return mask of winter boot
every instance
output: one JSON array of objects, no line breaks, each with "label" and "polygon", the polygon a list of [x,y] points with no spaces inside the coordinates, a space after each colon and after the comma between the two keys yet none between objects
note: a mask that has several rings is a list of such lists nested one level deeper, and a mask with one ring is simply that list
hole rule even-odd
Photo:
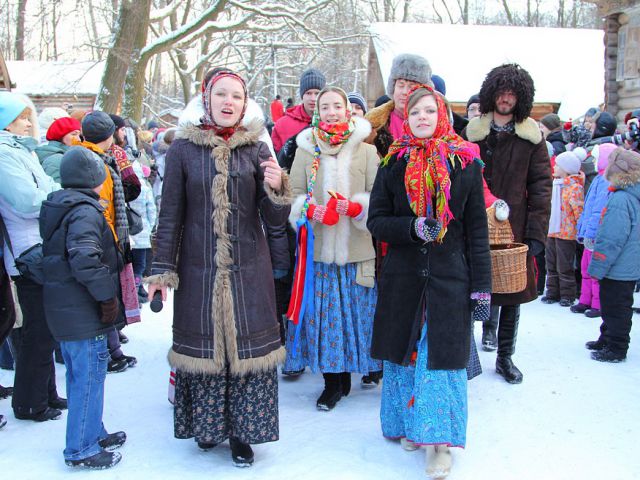
[{"label": "winter boot", "polygon": [[560,306],[563,307],[571,307],[573,304],[574,300],[572,299],[566,298],[562,298],[559,303]]},{"label": "winter boot", "polygon": [[198,441],[197,444],[198,448],[203,451],[208,451],[216,447],[217,445],[216,443],[208,442],[202,442]]},{"label": "winter boot", "polygon": [[599,350],[593,351],[591,354],[591,358],[596,361],[612,363],[618,363],[626,360],[626,353],[619,352],[611,350],[608,346],[606,346]]},{"label": "winter boot", "polygon": [[331,373],[324,373],[323,375],[325,383],[325,387],[317,402],[317,410],[328,411],[334,408],[338,401],[342,398],[343,394],[342,386],[340,380],[341,374]]},{"label": "winter boot", "polygon": [[361,387],[367,389],[374,388],[379,385],[381,378],[382,380],[383,372],[381,371],[376,371],[374,372],[369,372],[369,374],[363,376],[361,380]]},{"label": "winter boot", "polygon": [[5,387],[1,385],[0,386],[0,399],[4,399],[7,398],[13,394],[13,387]]},{"label": "winter boot", "polygon": [[237,467],[248,467],[252,465],[254,461],[254,454],[252,450],[250,445],[242,442],[238,439],[230,436],[229,443],[231,448],[233,464]]},{"label": "winter boot", "polygon": [[442,445],[437,445],[435,446],[428,446],[426,450],[426,459],[427,465],[426,472],[428,477],[432,479],[442,479],[447,477],[450,472],[452,464],[452,459],[449,447]]},{"label": "winter boot", "polygon": [[48,401],[48,406],[51,408],[55,409],[64,410],[68,409],[68,402],[66,398],[63,398],[59,396],[55,398]]},{"label": "winter boot", "polygon": [[515,347],[517,336],[517,330],[519,321],[520,307],[519,305],[502,306],[500,317],[498,333],[498,348],[496,364],[496,372],[504,378],[509,383],[514,384],[518,384],[522,382],[523,376],[519,369],[514,365],[511,358],[515,351]]},{"label": "winter boot", "polygon": [[498,321],[501,307],[492,305],[490,309],[490,317],[488,321],[483,322],[482,349],[489,352],[497,350],[497,336],[496,334],[498,326]]},{"label": "winter boot", "polygon": [[552,304],[557,303],[561,300],[559,298],[546,295],[541,298],[541,302],[545,304]]},{"label": "winter boot", "polygon": [[585,316],[589,318],[597,318],[601,317],[601,311],[598,309],[590,308],[585,312]]},{"label": "winter boot", "polygon": [[582,303],[578,303],[578,304],[571,306],[570,309],[571,312],[576,313],[583,314],[590,309],[590,306]]},{"label": "winter boot", "polygon": [[342,372],[340,375],[340,381],[342,396],[346,397],[347,396],[349,395],[351,388],[351,373],[349,372]]},{"label": "winter boot", "polygon": [[401,447],[406,451],[414,451],[420,448],[419,445],[416,444],[410,440],[409,440],[405,437],[404,437],[400,439]]},{"label": "winter boot", "polygon": [[127,360],[121,357],[120,358],[109,361],[107,371],[109,373],[119,373],[124,371],[129,367]]},{"label": "winter boot", "polygon": [[121,344],[125,344],[129,342],[129,341],[128,337],[124,334],[123,334],[121,330],[118,330],[118,332],[119,340]]},{"label": "winter boot", "polygon": [[111,452],[121,447],[126,441],[127,437],[125,432],[120,431],[109,434],[98,442],[99,446],[105,450]]},{"label": "winter boot", "polygon": [[74,467],[84,467],[88,469],[92,469],[101,470],[110,468],[119,463],[122,457],[120,453],[116,452],[111,452],[103,451],[85,459],[79,460],[65,460],[66,465]]},{"label": "winter boot", "polygon": [[0,429],[2,429],[7,423],[7,422],[6,418],[2,415],[0,415]]},{"label": "winter boot", "polygon": [[594,341],[589,341],[585,343],[585,348],[589,349],[587,350],[598,351],[604,349],[606,346],[606,342],[600,338],[598,340]]},{"label": "winter boot", "polygon": [[37,413],[18,413],[14,411],[14,415],[17,419],[24,420],[32,420],[38,422],[44,422],[50,420],[57,420],[61,418],[62,412],[61,410],[48,407],[41,412]]}]

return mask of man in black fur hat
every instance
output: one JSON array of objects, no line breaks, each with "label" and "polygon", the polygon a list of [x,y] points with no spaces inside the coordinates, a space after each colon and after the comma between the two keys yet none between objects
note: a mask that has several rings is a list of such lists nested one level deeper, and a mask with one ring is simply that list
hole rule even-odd
[{"label": "man in black fur hat", "polygon": [[[479,145],[482,159],[485,163],[484,176],[487,184],[493,195],[506,201],[510,208],[510,222],[516,242],[524,243],[529,246],[527,262],[527,286],[523,291],[511,294],[493,294],[492,298],[494,322],[498,323],[496,371],[510,383],[522,383],[522,373],[513,363],[511,358],[514,353],[521,305],[537,298],[534,257],[544,249],[548,230],[552,185],[550,163],[546,145],[536,122],[529,117],[533,104],[535,90],[532,78],[527,71],[516,64],[505,64],[491,70],[484,81],[479,94],[481,116],[471,119],[464,133],[466,139]],[[496,326],[485,326],[483,337],[495,336]]]}]

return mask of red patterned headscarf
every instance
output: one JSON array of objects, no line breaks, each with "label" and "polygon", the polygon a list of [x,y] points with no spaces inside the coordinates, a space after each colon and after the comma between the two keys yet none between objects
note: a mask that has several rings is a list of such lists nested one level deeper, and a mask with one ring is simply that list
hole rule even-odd
[{"label": "red patterned headscarf", "polygon": [[[207,84],[202,88],[202,98],[204,110],[204,114],[201,119],[201,128],[208,130],[214,130],[217,135],[227,140],[233,135],[241,123],[246,110],[248,101],[246,85],[242,77],[231,71],[226,70],[222,70],[211,78]],[[210,100],[213,87],[221,78],[233,78],[241,83],[244,93],[244,103],[242,112],[236,124],[230,127],[223,127],[218,125],[215,121],[212,114]]]},{"label": "red patterned headscarf", "polygon": [[[463,169],[475,160],[479,160],[479,150],[477,146],[466,141],[456,134],[449,120],[448,112],[444,99],[429,86],[418,84],[411,89],[408,95],[404,113],[403,136],[392,144],[387,155],[382,162],[384,166],[392,155],[407,156],[407,165],[405,173],[405,188],[411,208],[417,216],[437,219],[443,225],[436,241],[441,242],[447,230],[447,226],[454,217],[449,207],[451,181],[450,172],[455,166],[456,159]],[[417,138],[412,132],[409,125],[409,104],[412,96],[421,89],[425,89],[436,99],[438,119],[434,133],[431,138]]]}]

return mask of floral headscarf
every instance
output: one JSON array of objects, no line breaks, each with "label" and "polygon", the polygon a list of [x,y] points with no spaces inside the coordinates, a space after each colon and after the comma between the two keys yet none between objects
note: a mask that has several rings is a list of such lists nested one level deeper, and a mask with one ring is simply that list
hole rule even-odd
[{"label": "floral headscarf", "polygon": [[[475,160],[479,161],[479,150],[477,146],[466,141],[456,134],[450,122],[445,100],[428,85],[418,84],[409,91],[404,113],[403,136],[392,144],[387,155],[382,162],[384,166],[393,154],[408,157],[404,181],[410,207],[417,216],[437,219],[443,225],[436,241],[442,242],[449,222],[454,218],[449,206],[451,181],[449,175],[457,160],[463,168]],[[409,105],[411,97],[423,88],[436,99],[438,119],[435,130],[431,138],[419,138],[414,136],[409,125]]]},{"label": "floral headscarf", "polygon": [[[202,90],[202,98],[204,109],[204,114],[201,119],[201,128],[208,130],[213,130],[219,136],[227,140],[233,135],[238,127],[241,123],[246,110],[248,101],[246,85],[243,79],[238,75],[231,71],[223,70],[213,76]],[[222,78],[232,78],[240,82],[244,92],[244,103],[241,115],[235,125],[228,127],[219,126],[215,121],[212,114],[210,101],[211,97],[211,93],[214,85]]]},{"label": "floral headscarf", "polygon": [[[314,139],[319,140],[325,143],[330,147],[336,147],[342,145],[348,141],[355,127],[352,113],[352,109],[347,94],[343,90],[336,87],[329,87],[332,89],[323,89],[318,95],[318,101],[324,94],[332,91],[341,95],[345,101],[346,113],[346,120],[343,122],[332,124],[327,123],[320,120],[319,101],[316,102],[316,106],[313,115],[311,125],[313,128],[313,135]],[[339,90],[339,92],[334,91]]]}]

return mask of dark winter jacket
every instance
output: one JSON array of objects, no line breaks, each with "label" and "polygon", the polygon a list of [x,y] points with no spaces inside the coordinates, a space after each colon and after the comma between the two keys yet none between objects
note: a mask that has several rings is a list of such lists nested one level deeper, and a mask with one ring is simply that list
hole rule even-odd
[{"label": "dark winter jacket", "polygon": [[407,160],[393,156],[385,167],[379,169],[371,195],[367,225],[374,237],[388,243],[388,252],[384,259],[378,282],[378,296],[371,350],[372,357],[407,366],[418,339],[423,315],[423,301],[426,302],[426,314],[428,346],[428,368],[433,369],[461,369],[467,367],[471,319],[471,292],[491,291],[491,271],[487,222],[480,164],[474,163],[464,169],[457,165],[451,174],[451,198],[449,203],[454,219],[449,223],[447,232],[442,243],[416,241],[411,231],[416,217],[409,205],[404,182]]},{"label": "dark winter jacket", "polygon": [[119,297],[119,274],[122,264],[112,233],[103,214],[103,209],[98,200],[98,195],[90,190],[65,189],[52,193],[43,204],[40,216],[40,230],[43,241],[43,267],[45,279],[43,290],[46,319],[53,336],[58,341],[82,340],[108,332],[114,327],[100,322],[100,302]]},{"label": "dark winter jacket", "polygon": [[63,155],[70,147],[58,141],[49,141],[48,143],[38,146],[35,151],[45,172],[56,182],[60,184],[60,176],[59,172],[60,168],[60,163]]},{"label": "dark winter jacket", "polygon": [[161,207],[157,232],[157,249],[149,282],[177,288],[174,298],[173,345],[168,358],[173,367],[189,372],[213,374],[223,372],[227,367],[232,374],[239,375],[272,369],[284,358],[276,312],[271,255],[288,257],[288,251],[271,253],[261,224],[284,226],[289,214],[291,200],[287,174],[283,174],[283,190],[277,193],[265,184],[262,163],[271,156],[267,145],[257,140],[262,130],[262,122],[253,122],[246,126],[248,130],[238,130],[227,142],[210,130],[203,130],[191,123],[179,128],[167,155]]},{"label": "dark winter jacket", "polygon": [[274,126],[271,135],[272,140],[275,151],[277,153],[281,150],[285,142],[292,137],[294,137],[301,131],[310,125],[312,120],[305,110],[303,105],[299,104],[293,108],[286,111],[284,116],[277,121]]},{"label": "dark winter jacket", "polygon": [[[484,177],[492,194],[508,203],[510,210],[509,219],[516,242],[523,243],[527,240],[534,240],[544,245],[547,237],[551,204],[552,178],[548,152],[537,123],[530,118],[515,125],[515,134],[497,133],[490,128],[494,114],[490,113],[475,118],[470,121],[463,135],[470,141],[479,145],[482,159],[485,163]],[[492,305],[517,305],[534,300],[537,296],[536,282],[533,257],[527,256],[527,286],[521,293],[492,295]]]},{"label": "dark winter jacket", "polygon": [[550,133],[546,139],[553,147],[554,155],[558,155],[566,151],[566,145],[561,129]]}]

